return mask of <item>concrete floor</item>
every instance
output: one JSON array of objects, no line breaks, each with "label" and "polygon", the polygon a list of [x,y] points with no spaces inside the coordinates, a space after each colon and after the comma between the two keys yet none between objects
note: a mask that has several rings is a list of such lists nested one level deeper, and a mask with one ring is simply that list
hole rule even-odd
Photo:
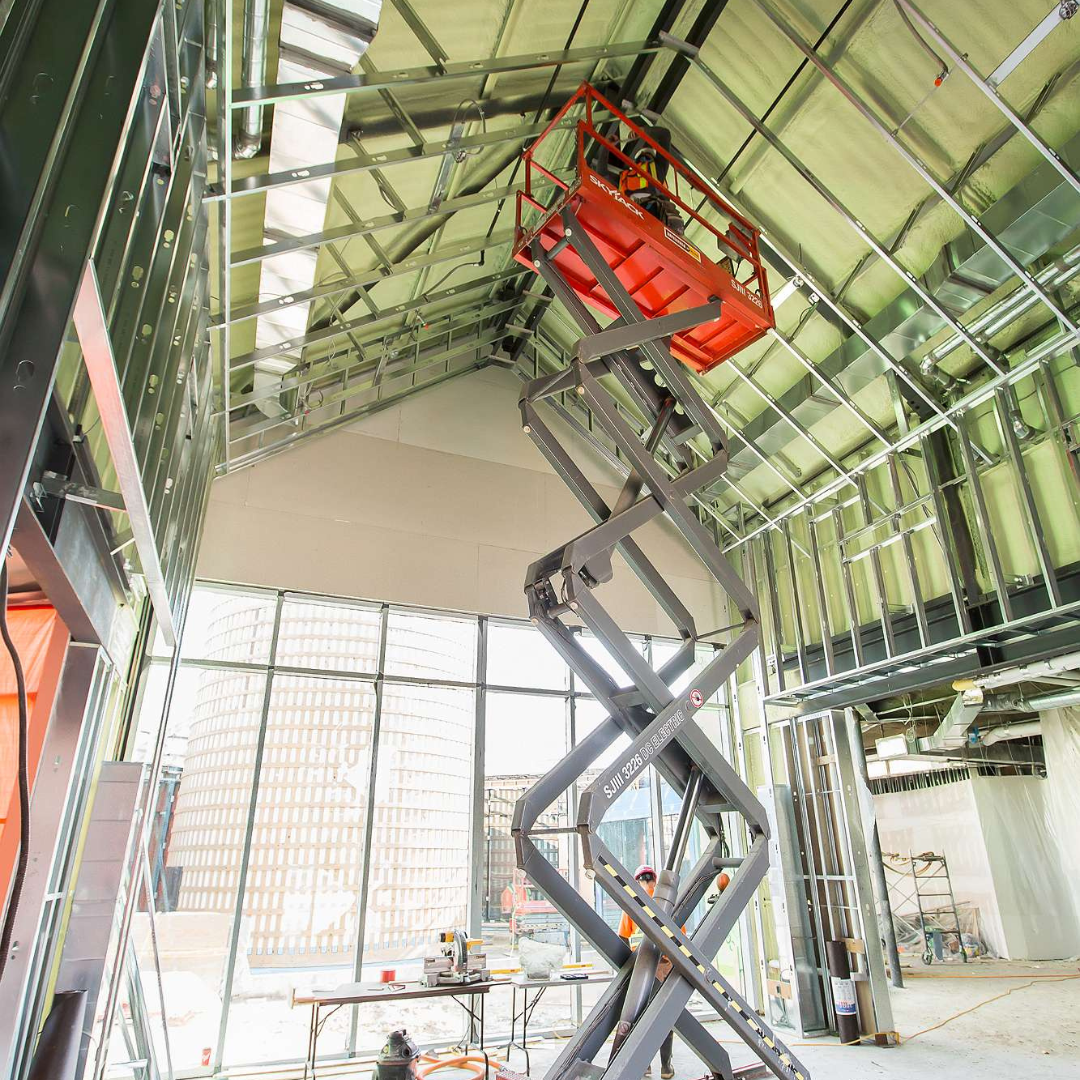
[{"label": "concrete floor", "polygon": [[[894,1023],[902,1038],[896,1047],[841,1047],[834,1038],[806,1041],[785,1038],[815,1080],[1064,1080],[1080,1079],[1080,961],[1036,962],[977,960],[965,967],[905,965],[906,988],[892,991]],[[358,1060],[320,1063],[317,1080],[368,1080],[372,1069],[371,1061]],[[564,1043],[558,1039],[530,1040],[531,1079],[541,1080]],[[303,1071],[295,1065],[229,1070],[235,1080],[299,1080]],[[735,1066],[755,1061],[754,1055],[718,1020],[708,1025],[726,1047]],[[675,1048],[676,1080],[695,1080],[703,1075],[702,1063],[676,1039]],[[462,1070],[444,1069],[436,1075],[441,1080],[473,1080]],[[525,1069],[522,1052],[515,1050],[508,1065],[516,1071]],[[417,1016],[411,1030],[421,1032],[425,1023]],[[659,1061],[654,1062],[653,1080],[659,1080]],[[503,1048],[489,1045],[489,1050],[500,1056]]]},{"label": "concrete floor", "polygon": [[[905,989],[892,991],[894,1025],[903,1037],[900,1047],[840,1047],[835,1040],[792,1041],[792,1047],[816,1080],[872,1080],[876,1077],[946,1080],[981,1080],[987,1078],[1037,1080],[1080,1076],[1080,978],[1056,981],[1080,974],[1080,963],[1073,961],[1030,963],[979,960],[964,967],[912,967]],[[703,1074],[699,1060],[675,1039],[676,1080],[688,1080]],[[560,1043],[548,1041],[532,1049],[531,1076],[539,1078],[558,1052]],[[736,1066],[754,1058],[736,1036],[720,1035]],[[951,1017],[956,1017],[938,1029],[916,1034]],[[723,1024],[709,1025],[719,1036]],[[656,1061],[653,1076],[660,1077]]]}]

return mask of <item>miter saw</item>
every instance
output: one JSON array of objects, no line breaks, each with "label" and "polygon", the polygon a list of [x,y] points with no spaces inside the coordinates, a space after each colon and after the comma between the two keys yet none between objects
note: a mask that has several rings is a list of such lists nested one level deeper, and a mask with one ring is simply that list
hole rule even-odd
[{"label": "miter saw", "polygon": [[475,947],[482,945],[481,939],[469,939],[462,930],[454,930],[439,933],[440,955],[425,957],[421,983],[428,987],[448,985],[464,985],[488,980],[490,974],[486,966],[486,954]]}]

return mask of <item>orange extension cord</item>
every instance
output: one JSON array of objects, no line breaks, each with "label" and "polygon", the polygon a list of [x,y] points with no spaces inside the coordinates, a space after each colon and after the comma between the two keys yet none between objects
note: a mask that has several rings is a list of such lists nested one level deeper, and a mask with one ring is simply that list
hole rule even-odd
[{"label": "orange extension cord", "polygon": [[484,1077],[488,1065],[498,1068],[504,1063],[490,1054],[485,1060],[484,1054],[465,1054],[447,1058],[443,1058],[430,1054],[423,1054],[420,1059],[427,1064],[417,1066],[416,1073],[421,1080],[439,1069],[452,1068],[463,1069],[478,1080]]},{"label": "orange extension cord", "polygon": [[[946,1018],[936,1024],[909,1035],[903,1035],[897,1031],[870,1033],[850,1042],[801,1041],[786,1043],[789,1047],[832,1047],[860,1045],[863,1041],[881,1035],[895,1038],[897,1045],[938,1029],[993,1002],[1036,984],[1041,980],[1052,982],[1059,982],[1080,979],[1080,972],[1063,976],[1051,975],[1037,975],[947,974],[905,972],[905,977],[950,979],[977,978],[991,978],[1004,979],[1025,978],[1029,980]],[[738,1040],[716,1040],[719,1042],[734,1045],[740,1044]]]}]

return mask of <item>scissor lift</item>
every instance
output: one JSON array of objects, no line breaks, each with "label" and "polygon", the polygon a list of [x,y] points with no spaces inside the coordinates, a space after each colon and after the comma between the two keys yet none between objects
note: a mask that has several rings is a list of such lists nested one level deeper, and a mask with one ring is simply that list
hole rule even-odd
[{"label": "scissor lift", "polygon": [[[809,1080],[809,1074],[712,963],[768,870],[768,826],[763,806],[695,722],[695,715],[760,643],[757,602],[687,504],[693,494],[715,483],[727,468],[728,450],[719,421],[694,388],[686,368],[704,372],[765,333],[774,323],[755,230],[638,126],[586,84],[525,155],[525,189],[519,198],[515,257],[536,268],[583,332],[570,368],[527,383],[520,402],[524,428],[597,524],[529,567],[526,589],[531,619],[610,715],[518,800],[513,826],[519,866],[619,973],[548,1072],[548,1080],[639,1080],[673,1027],[717,1077],[733,1078],[728,1054],[686,1006],[696,991],[781,1080]],[[699,634],[690,612],[633,539],[633,532],[664,515],[679,530],[740,613],[733,637],[679,694],[670,688],[694,663]],[[684,798],[668,857],[651,898],[597,834],[608,807],[649,764]],[[614,441],[631,471],[616,502],[610,507],[542,418],[536,403],[573,389]],[[683,645],[659,671],[654,671],[597,599],[597,588],[612,579],[612,554],[617,548],[677,628]],[[642,930],[645,941],[633,955],[596,910],[541,853],[535,841],[554,832],[578,832],[585,868]],[[639,173],[718,249],[719,265],[698,244],[639,207],[607,176],[593,169],[598,149],[629,174]],[[568,184],[535,160],[564,115],[577,105],[584,112],[576,127],[576,174]],[[594,122],[598,117],[608,133],[616,124],[667,161],[668,185],[644,170]],[[585,649],[567,620],[578,621],[594,633],[633,681],[623,689]],[[537,823],[577,780],[583,784],[573,824],[564,830]],[[727,858],[722,814],[737,813],[747,825],[746,856]],[[704,854],[680,881],[687,838],[696,817],[709,837]],[[731,872],[730,885],[694,927],[694,911],[722,868]],[[595,771],[592,763],[624,732],[632,744],[614,765]],[[557,184],[553,203],[541,204],[533,192],[536,172]],[[627,398],[646,420],[647,434],[639,438],[624,416]],[[655,978],[661,956],[673,967],[663,983]],[[602,1047],[614,1031],[611,1057],[602,1062]],[[615,318],[603,328],[591,308]],[[679,464],[673,476],[656,454]],[[698,199],[705,215],[688,205]]]}]

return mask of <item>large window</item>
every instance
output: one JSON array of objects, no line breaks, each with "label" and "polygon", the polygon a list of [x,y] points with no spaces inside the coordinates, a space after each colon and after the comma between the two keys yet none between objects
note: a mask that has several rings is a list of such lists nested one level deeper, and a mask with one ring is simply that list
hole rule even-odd
[{"label": "large window", "polygon": [[[575,744],[607,719],[605,712],[530,624],[288,593],[205,584],[196,586],[170,698],[170,657],[158,642],[153,651],[129,756],[160,765],[148,871],[152,889],[138,918],[153,921],[173,1066],[178,1074],[210,1073],[215,1067],[293,1061],[304,1055],[308,1010],[290,1007],[291,995],[359,980],[374,981],[389,968],[398,980],[416,978],[439,930],[461,927],[483,935],[492,968],[511,966],[521,937],[560,942],[573,957],[600,962],[516,866],[511,825],[516,800]],[[676,797],[650,769],[610,808],[603,838],[627,865],[658,860],[678,808]],[[376,1049],[386,1036],[384,1017],[355,1007],[329,1017],[318,1041],[321,1056],[338,1057]],[[578,837],[560,831],[541,842],[542,854],[612,923],[619,912],[584,871]],[[423,1042],[458,1036],[459,1017],[452,1004],[426,1002],[409,1024]],[[557,1027],[580,1022],[579,991],[552,990],[534,1024]],[[541,824],[560,829],[573,822],[577,789],[570,789],[547,810]],[[674,643],[635,638],[643,658],[657,666],[674,652]],[[628,680],[600,643],[583,635],[584,647],[621,684]],[[508,1025],[503,997],[489,1004],[489,1031]],[[592,767],[609,764],[629,742],[622,734]]]}]

